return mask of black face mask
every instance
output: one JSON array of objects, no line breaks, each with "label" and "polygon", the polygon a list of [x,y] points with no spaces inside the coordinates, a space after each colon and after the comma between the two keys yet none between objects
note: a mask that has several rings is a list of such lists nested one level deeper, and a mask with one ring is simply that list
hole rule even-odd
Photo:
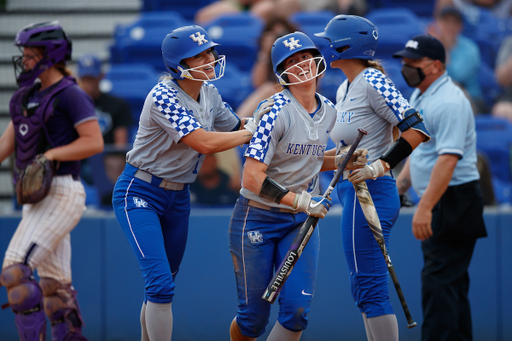
[{"label": "black face mask", "polygon": [[408,85],[411,87],[415,87],[419,85],[425,78],[426,77],[422,69],[420,68],[413,67],[408,65],[403,65],[401,72]]}]

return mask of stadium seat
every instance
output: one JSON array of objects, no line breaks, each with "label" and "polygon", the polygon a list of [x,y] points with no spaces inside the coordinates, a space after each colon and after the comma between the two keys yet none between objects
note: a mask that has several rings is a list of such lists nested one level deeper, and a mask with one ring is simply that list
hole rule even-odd
[{"label": "stadium seat", "polygon": [[123,98],[129,103],[134,121],[138,122],[143,105],[146,97],[149,92],[158,81],[159,77],[158,73],[148,64],[134,63],[129,64],[112,64],[105,77],[100,84],[100,89],[104,92]]},{"label": "stadium seat", "polygon": [[486,63],[481,63],[479,67],[478,74],[479,74],[480,84],[484,100],[487,106],[491,108],[495,102],[495,101],[498,96],[502,91],[502,89],[495,77],[494,71]]},{"label": "stadium seat", "polygon": [[382,8],[371,11],[366,17],[376,25],[378,29],[379,37],[376,57],[381,59],[392,58],[393,53],[403,49],[406,42],[416,35],[421,34],[425,31],[425,22],[418,17],[412,10],[405,8]]},{"label": "stadium seat", "polygon": [[489,115],[479,115],[475,117],[475,124],[477,136],[477,149],[491,160],[490,165],[496,198],[499,203],[512,203],[511,191],[512,185],[512,176],[510,163],[511,159],[512,137],[512,123],[505,119],[495,118]]},{"label": "stadium seat", "polygon": [[328,41],[323,38],[317,37],[313,34],[323,32],[325,28],[328,23],[336,14],[331,11],[317,11],[315,12],[298,12],[294,14],[290,17],[290,21],[297,26],[299,30],[303,32],[311,38],[319,50],[321,50],[327,45]]},{"label": "stadium seat", "polygon": [[142,12],[138,20],[130,24],[117,26],[114,33],[114,44],[110,47],[111,59],[111,63],[149,63],[157,70],[164,70],[165,67],[162,60],[161,48],[162,42],[166,35],[172,30],[178,27],[191,24],[191,22],[185,19],[178,12]]},{"label": "stadium seat", "polygon": [[413,1],[409,0],[380,0],[380,6],[386,8],[394,8],[401,7],[406,8],[414,12],[417,16],[424,17],[432,17],[434,10],[434,1],[430,0],[417,0]]},{"label": "stadium seat", "polygon": [[204,26],[205,29],[213,40],[221,45],[215,48],[222,55],[226,55],[226,59],[227,63],[234,63],[240,69],[244,71],[250,71],[256,59],[259,48],[258,45],[258,40],[261,34],[263,27],[263,23],[260,18],[253,16],[248,13],[239,13],[220,16]]},{"label": "stadium seat", "polygon": [[216,0],[150,0],[143,0],[142,11],[146,12],[157,11],[168,11],[170,10],[178,12],[178,13],[188,20],[193,20],[196,12],[201,8],[215,1]]},{"label": "stadium seat", "polygon": [[328,66],[326,71],[320,79],[318,83],[318,88],[317,92],[321,94],[330,100],[334,104],[336,104],[336,94],[339,87],[346,79],[346,77],[343,72],[339,69],[333,69]]},{"label": "stadium seat", "polygon": [[392,80],[396,87],[401,93],[403,97],[407,100],[409,100],[411,95],[415,88],[410,87],[406,82],[401,73],[402,67],[400,59],[396,59],[392,58],[394,59],[389,59],[381,60],[381,63],[390,79]]}]

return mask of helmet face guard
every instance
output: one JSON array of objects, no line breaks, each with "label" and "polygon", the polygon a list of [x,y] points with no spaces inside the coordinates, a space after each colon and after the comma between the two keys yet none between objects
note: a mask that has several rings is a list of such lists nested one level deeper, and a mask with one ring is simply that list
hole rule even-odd
[{"label": "helmet face guard", "polygon": [[[225,56],[219,56],[214,47],[219,45],[213,41],[205,30],[201,26],[195,25],[191,25],[178,28],[170,32],[164,39],[162,45],[162,57],[167,71],[169,71],[172,77],[179,80],[185,79],[189,79],[198,81],[213,80],[219,79],[223,76],[225,67]],[[215,61],[191,69],[183,60],[197,55],[210,49],[215,57]],[[211,79],[202,71],[197,70],[211,64],[215,67],[219,66],[219,70],[215,72],[215,78]],[[196,79],[190,74],[190,70],[204,73],[207,79]]]},{"label": "helmet face guard", "polygon": [[[303,83],[320,76],[325,72],[326,66],[324,58],[311,39],[304,33],[297,31],[296,32],[283,36],[277,39],[272,46],[271,55],[273,70],[280,84],[284,86]],[[313,58],[309,59],[309,64],[304,64],[307,60],[302,61],[284,70],[283,64],[285,60],[296,53],[303,51],[308,51],[312,53]],[[290,71],[294,68],[301,68],[303,73],[311,70],[311,63],[314,61],[316,65],[316,74],[305,74],[307,79],[301,80],[295,76],[296,75]],[[305,71],[303,66],[310,66]],[[292,76],[291,81],[288,76]]]},{"label": "helmet face guard", "polygon": [[62,28],[56,20],[51,22],[47,22],[32,24],[25,27],[18,32],[15,39],[15,44],[22,52],[23,48],[38,47],[43,48],[42,57],[32,70],[25,70],[23,63],[23,56],[15,56],[12,58],[17,82],[19,86],[28,86],[34,83],[40,74],[59,62],[64,61],[71,60],[72,43],[68,38]]},{"label": "helmet face guard", "polygon": [[365,18],[352,15],[338,15],[331,20],[327,25],[325,31],[314,35],[328,40],[329,44],[321,50],[328,64],[335,60],[348,59],[359,59],[372,60],[376,52],[378,44],[378,29],[372,22]]},{"label": "helmet face guard", "polygon": [[[299,62],[296,64],[291,66],[279,74],[276,71],[276,76],[280,84],[285,86],[304,83],[316,78],[322,75],[326,69],[325,59],[321,56],[319,57],[315,57]],[[303,74],[305,78],[304,80],[297,77],[296,72],[291,72],[295,69],[300,69],[299,75]],[[313,75],[312,70],[312,65],[316,65],[316,71]]]}]

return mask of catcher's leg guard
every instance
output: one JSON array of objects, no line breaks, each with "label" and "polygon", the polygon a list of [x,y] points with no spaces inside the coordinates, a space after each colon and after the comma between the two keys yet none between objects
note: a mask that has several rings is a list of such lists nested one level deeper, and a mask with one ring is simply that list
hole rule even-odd
[{"label": "catcher's leg guard", "polygon": [[51,278],[41,278],[40,283],[43,291],[44,299],[44,310],[50,321],[52,332],[52,341],[88,341],[81,333],[81,328],[83,324],[81,314],[76,297],[76,293],[71,284],[62,284]]},{"label": "catcher's leg guard", "polygon": [[0,284],[7,288],[8,300],[10,306],[15,314],[15,321],[21,341],[42,341],[46,340],[46,318],[43,309],[43,295],[40,287],[33,277],[30,267],[24,264],[14,264],[4,269],[0,276]]}]

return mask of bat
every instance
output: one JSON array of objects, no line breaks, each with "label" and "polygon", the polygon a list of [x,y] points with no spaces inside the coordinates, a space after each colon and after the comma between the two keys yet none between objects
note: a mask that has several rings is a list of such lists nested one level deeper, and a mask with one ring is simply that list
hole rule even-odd
[{"label": "bat", "polygon": [[[304,248],[308,242],[320,218],[309,216],[300,228],[280,266],[276,270],[274,275],[267,287],[262,297],[266,302],[274,303],[279,293],[284,285],[292,270],[299,258]],[[358,129],[358,133],[352,145],[348,151],[342,163],[337,170],[327,189],[323,195],[324,198],[328,198],[334,189],[351,157],[356,149],[363,136],[368,133],[362,129]]]},{"label": "bat", "polygon": [[379,218],[376,209],[366,183],[367,182],[363,181],[356,184],[353,184],[355,191],[365,217],[386,261],[387,267],[399,298],[408,323],[407,328],[412,328],[418,325],[414,322],[410,312],[402,290],[389,255],[385,243]]}]

